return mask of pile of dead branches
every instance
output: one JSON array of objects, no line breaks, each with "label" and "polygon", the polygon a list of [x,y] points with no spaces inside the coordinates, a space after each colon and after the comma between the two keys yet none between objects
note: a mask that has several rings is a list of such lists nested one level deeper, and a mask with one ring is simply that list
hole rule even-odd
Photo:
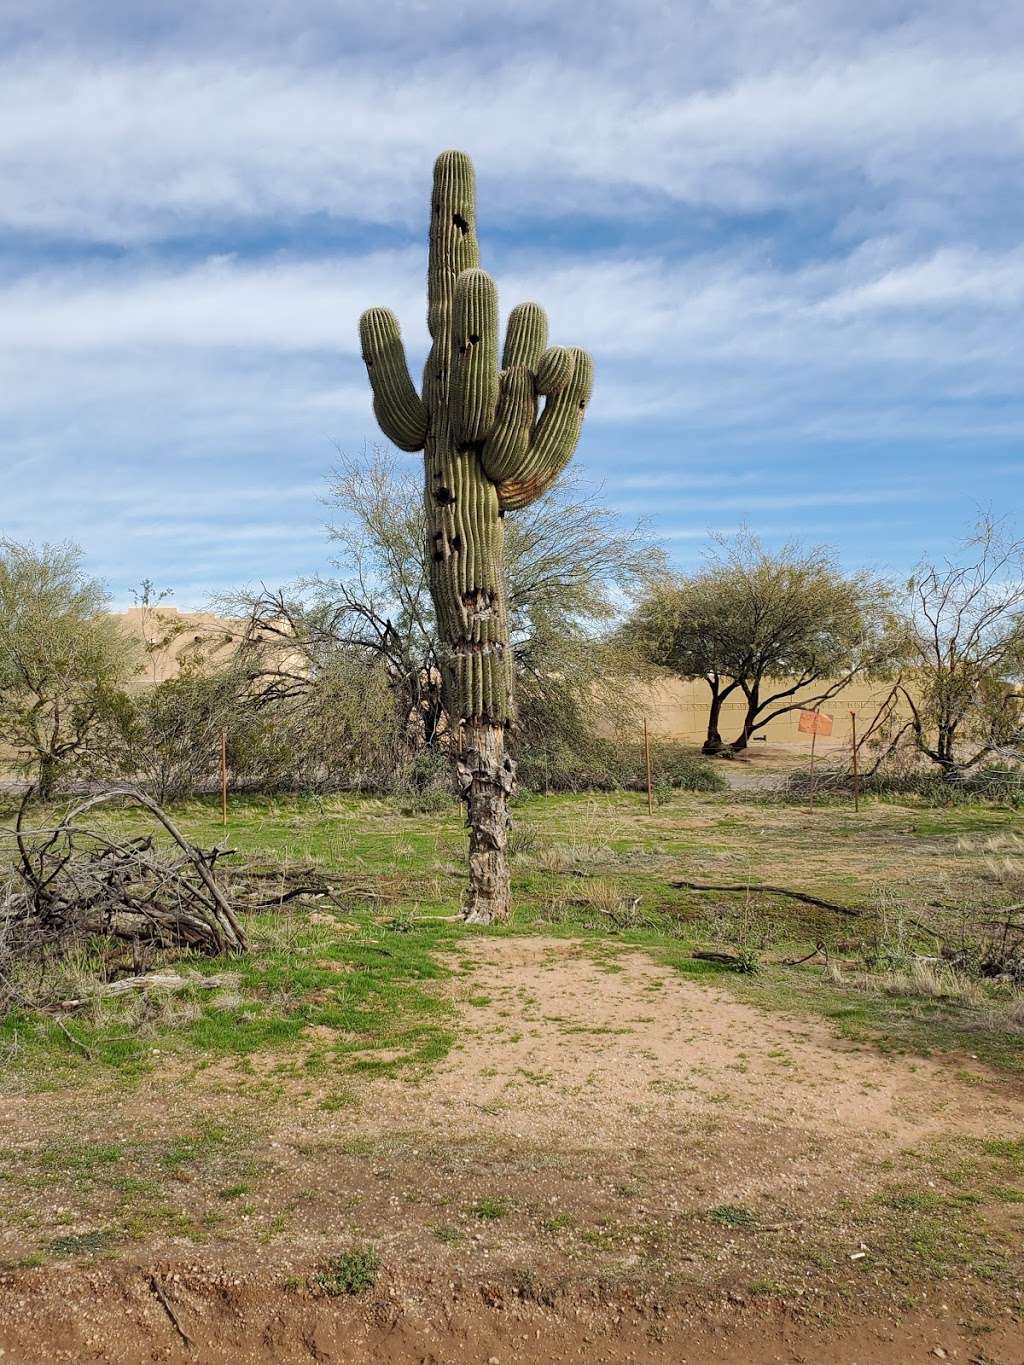
[{"label": "pile of dead branches", "polygon": [[[225,851],[219,848],[203,850],[188,842],[163,810],[149,796],[131,787],[117,787],[87,797],[71,808],[58,824],[41,828],[27,827],[28,801],[23,802],[13,832],[0,832],[0,852],[7,843],[10,857],[0,892],[0,950],[9,958],[33,955],[90,935],[106,935],[138,945],[195,949],[207,953],[244,952],[246,937],[218,880],[215,864]],[[84,820],[88,813],[110,802],[143,808],[157,828],[142,835],[122,836]],[[170,844],[156,839],[158,829],[170,836]]]}]

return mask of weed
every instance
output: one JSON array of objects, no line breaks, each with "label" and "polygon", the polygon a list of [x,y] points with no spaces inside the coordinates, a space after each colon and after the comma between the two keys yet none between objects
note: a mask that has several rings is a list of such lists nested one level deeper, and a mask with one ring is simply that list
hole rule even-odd
[{"label": "weed", "polygon": [[713,1221],[729,1227],[741,1227],[753,1225],[754,1216],[750,1210],[742,1206],[732,1205],[720,1205],[710,1210],[708,1215]]},{"label": "weed", "polygon": [[453,1224],[438,1224],[433,1226],[431,1230],[436,1238],[441,1242],[447,1245],[455,1245],[462,1241],[464,1235],[462,1229]]},{"label": "weed", "polygon": [[574,1223],[572,1216],[566,1213],[562,1213],[545,1218],[541,1222],[541,1227],[543,1231],[550,1234],[554,1234],[568,1229],[572,1227]]},{"label": "weed", "polygon": [[229,1201],[237,1199],[249,1193],[250,1191],[250,1186],[243,1184],[235,1184],[222,1189],[217,1193],[220,1199]]},{"label": "weed", "polygon": [[113,1234],[108,1230],[103,1229],[58,1237],[49,1243],[48,1249],[52,1254],[67,1256],[75,1256],[93,1253],[105,1249],[112,1240]]},{"label": "weed", "polygon": [[356,1295],[366,1292],[375,1285],[380,1267],[379,1257],[373,1250],[360,1250],[341,1253],[328,1259],[321,1270],[312,1277],[310,1286],[331,1297],[346,1295]]},{"label": "weed", "polygon": [[481,1220],[488,1221],[500,1219],[508,1215],[512,1207],[511,1201],[504,1197],[482,1197],[474,1202],[470,1207],[469,1212],[475,1217]]}]

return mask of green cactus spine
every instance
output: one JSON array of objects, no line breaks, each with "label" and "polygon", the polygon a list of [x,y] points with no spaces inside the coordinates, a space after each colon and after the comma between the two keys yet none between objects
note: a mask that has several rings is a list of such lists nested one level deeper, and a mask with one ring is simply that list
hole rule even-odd
[{"label": "green cactus spine", "polygon": [[[548,327],[544,311],[534,303],[519,304],[510,314],[498,370],[498,304],[494,282],[478,265],[474,169],[466,154],[447,150],[435,162],[431,203],[427,317],[432,343],[419,396],[409,375],[397,319],[386,309],[370,308],[359,321],[362,352],[373,392],[375,414],[384,433],[401,449],[425,453],[425,496],[431,587],[438,623],[445,702],[452,724],[462,727],[458,771],[470,829],[470,887],[464,910],[467,918],[486,923],[509,913],[508,800],[514,785],[514,765],[505,753],[504,730],[514,719],[513,676],[502,559],[504,513],[528,506],[554,482],[575,451],[592,385],[592,359],[578,348],[546,347]],[[546,400],[538,418],[538,396]]]}]

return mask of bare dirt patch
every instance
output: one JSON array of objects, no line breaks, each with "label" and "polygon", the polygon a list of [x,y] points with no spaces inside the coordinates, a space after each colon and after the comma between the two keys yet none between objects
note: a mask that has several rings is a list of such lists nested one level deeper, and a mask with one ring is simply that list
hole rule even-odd
[{"label": "bare dirt patch", "polygon": [[877,1052],[842,1043],[822,1021],[769,1014],[735,999],[726,990],[682,977],[641,952],[604,952],[571,940],[523,937],[477,940],[471,952],[472,969],[457,991],[465,1020],[456,1050],[431,1078],[427,1115],[442,1113],[460,1129],[557,1145],[584,1141],[620,1151],[660,1129],[711,1119],[717,1127],[737,1118],[803,1137],[814,1134],[884,1157],[940,1134],[986,1136],[1024,1132],[1024,1090],[1001,1086],[980,1106],[978,1089],[945,1063],[923,1059],[880,1059]]},{"label": "bare dirt patch", "polygon": [[[3,1255],[10,1270],[0,1278],[0,1342],[9,1360],[394,1361],[819,1361],[898,1362],[947,1358],[1021,1365],[1020,1247],[1024,1216],[1005,1172],[988,1167],[1024,1133],[1021,1085],[957,1061],[891,1058],[838,1041],[820,1021],[770,1014],[655,963],[647,954],[558,939],[480,936],[466,941],[452,988],[460,1011],[459,1043],[446,1061],[412,1079],[374,1079],[346,1095],[327,1069],[304,1070],[301,1058],[230,1062],[90,1098],[39,1094],[4,1103]],[[373,1246],[382,1263],[378,1282],[359,1298],[325,1299],[309,1282],[326,1255]],[[194,1347],[187,1346],[151,1286],[155,1272]],[[44,1248],[47,1265],[14,1268]]]}]

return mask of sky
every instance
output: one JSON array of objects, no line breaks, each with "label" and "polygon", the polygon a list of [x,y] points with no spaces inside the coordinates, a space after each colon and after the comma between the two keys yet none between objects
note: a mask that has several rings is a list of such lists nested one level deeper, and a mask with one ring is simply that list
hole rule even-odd
[{"label": "sky", "polygon": [[628,523],[643,517],[681,569],[696,565],[708,532],[751,528],[773,547],[793,538],[834,545],[843,565],[897,575],[951,547],[981,507],[1014,514],[1024,489],[1024,7],[991,0],[577,0],[572,5],[528,0],[269,0],[244,6],[235,0],[4,0],[0,8],[0,534],[25,542],[75,542],[121,606],[145,577],[189,608],[248,583],[280,584],[328,567],[323,492],[333,463],[379,442],[358,347],[357,315],[376,303],[398,312],[416,374],[425,354],[426,229],[432,158],[453,145],[475,158],[482,263],[496,277],[503,312],[530,297],[547,306],[553,342],[586,346],[595,356],[596,384],[576,462],[584,481]]}]

